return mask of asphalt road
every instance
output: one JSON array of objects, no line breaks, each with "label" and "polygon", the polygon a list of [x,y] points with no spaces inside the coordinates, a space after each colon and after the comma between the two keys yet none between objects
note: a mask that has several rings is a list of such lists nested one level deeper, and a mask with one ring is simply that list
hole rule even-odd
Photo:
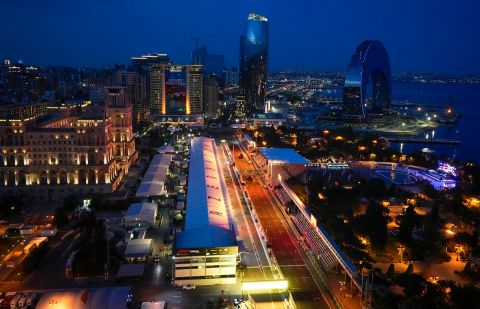
[{"label": "asphalt road", "polygon": [[[307,266],[302,256],[295,245],[299,240],[293,238],[289,231],[284,219],[269,198],[265,188],[259,183],[258,178],[254,176],[252,181],[245,181],[248,194],[269,242],[284,276],[289,282],[289,287],[298,308],[329,308],[329,307]],[[241,174],[249,175],[255,173],[255,169],[253,165],[249,163],[246,154],[243,154],[244,158],[240,159],[239,157],[241,150],[237,147],[230,148],[237,168]]]}]

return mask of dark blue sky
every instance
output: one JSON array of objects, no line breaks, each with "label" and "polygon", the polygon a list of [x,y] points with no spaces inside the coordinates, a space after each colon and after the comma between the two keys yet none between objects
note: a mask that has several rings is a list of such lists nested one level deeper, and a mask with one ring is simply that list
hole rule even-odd
[{"label": "dark blue sky", "polygon": [[8,58],[13,60],[24,59],[26,63],[42,65],[102,66],[128,62],[131,56],[149,52],[166,52],[177,64],[186,62],[193,43],[187,39],[194,36],[213,37],[213,41],[207,42],[210,51],[224,54],[228,65],[238,65],[239,34],[243,31],[246,18],[249,12],[255,11],[268,17],[270,24],[270,69],[325,69],[344,70],[355,47],[364,39],[378,39],[384,43],[389,54],[393,72],[432,72],[480,75],[480,1],[476,0],[238,0],[177,0],[173,1],[157,0],[0,0],[0,59]]}]

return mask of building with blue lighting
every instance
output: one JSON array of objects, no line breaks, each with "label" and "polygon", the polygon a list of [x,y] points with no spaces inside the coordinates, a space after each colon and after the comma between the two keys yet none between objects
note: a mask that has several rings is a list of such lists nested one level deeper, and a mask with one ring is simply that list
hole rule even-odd
[{"label": "building with blue lighting", "polygon": [[265,103],[268,62],[269,36],[268,27],[268,18],[251,12],[248,17],[245,34],[240,37],[240,95],[245,97],[246,107],[246,113],[248,117],[255,112],[262,111]]},{"label": "building with blue lighting", "polygon": [[389,59],[383,44],[381,42],[373,40],[368,40],[361,43],[357,48],[352,56],[348,67],[343,90],[343,112],[345,116],[363,119],[376,114],[382,114],[384,110],[389,108],[391,97],[391,73]]}]

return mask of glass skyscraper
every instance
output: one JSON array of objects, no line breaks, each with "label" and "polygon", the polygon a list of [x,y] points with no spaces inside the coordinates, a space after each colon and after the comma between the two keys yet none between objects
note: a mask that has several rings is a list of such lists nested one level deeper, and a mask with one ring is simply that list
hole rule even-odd
[{"label": "glass skyscraper", "polygon": [[381,114],[383,110],[389,108],[391,93],[391,70],[388,55],[383,44],[381,42],[373,40],[369,40],[361,43],[354,52],[350,61],[345,80],[343,92],[343,111],[345,115],[354,116],[365,118],[370,114]]},{"label": "glass skyscraper", "polygon": [[245,97],[246,109],[246,114],[251,115],[258,111],[262,111],[265,103],[268,62],[269,36],[268,29],[268,18],[251,12],[248,17],[245,34],[240,37],[240,95]]}]

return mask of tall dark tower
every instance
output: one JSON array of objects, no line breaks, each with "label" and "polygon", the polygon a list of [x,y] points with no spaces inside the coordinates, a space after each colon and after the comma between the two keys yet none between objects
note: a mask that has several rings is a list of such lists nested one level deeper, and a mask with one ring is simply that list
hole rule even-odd
[{"label": "tall dark tower", "polygon": [[266,95],[266,88],[268,64],[269,35],[268,30],[268,18],[251,12],[248,17],[245,34],[240,37],[240,94],[245,97],[246,109],[246,114],[249,116],[258,111],[262,111],[265,103]]}]

